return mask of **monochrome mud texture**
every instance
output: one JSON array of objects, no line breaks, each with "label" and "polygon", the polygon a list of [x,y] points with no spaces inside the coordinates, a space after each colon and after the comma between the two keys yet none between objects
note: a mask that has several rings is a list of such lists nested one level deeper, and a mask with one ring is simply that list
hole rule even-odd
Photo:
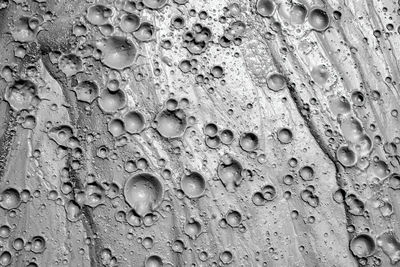
[{"label": "monochrome mud texture", "polygon": [[385,0],[38,0],[0,0],[0,266],[52,267],[57,266],[89,267],[108,266],[152,267],[167,266],[248,266],[303,267],[400,266],[400,125],[399,121],[400,43],[400,2]]}]

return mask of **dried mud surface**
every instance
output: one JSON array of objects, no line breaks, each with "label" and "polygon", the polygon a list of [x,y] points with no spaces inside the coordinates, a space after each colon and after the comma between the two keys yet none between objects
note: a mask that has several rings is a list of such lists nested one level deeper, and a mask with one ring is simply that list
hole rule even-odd
[{"label": "dried mud surface", "polygon": [[224,0],[97,0],[0,0],[0,262],[0,266],[146,266],[289,266],[400,266],[400,157],[399,90],[400,2],[384,0],[256,0],[246,1]]}]

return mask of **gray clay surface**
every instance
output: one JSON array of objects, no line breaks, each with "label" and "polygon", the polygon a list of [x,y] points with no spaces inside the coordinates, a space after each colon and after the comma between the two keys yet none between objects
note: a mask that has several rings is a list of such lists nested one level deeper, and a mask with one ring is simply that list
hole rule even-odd
[{"label": "gray clay surface", "polygon": [[0,0],[0,266],[33,267],[71,266],[76,267],[126,266],[133,267],[186,266],[190,267],[217,266],[307,267],[400,266],[400,125],[399,121],[400,43],[400,2],[384,0],[86,0]]}]

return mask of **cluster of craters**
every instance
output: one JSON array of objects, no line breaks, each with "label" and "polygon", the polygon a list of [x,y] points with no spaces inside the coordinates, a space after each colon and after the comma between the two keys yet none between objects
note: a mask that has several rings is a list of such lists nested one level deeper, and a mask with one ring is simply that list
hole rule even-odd
[{"label": "cluster of craters", "polygon": [[[4,137],[12,140],[16,125],[29,132],[29,143],[33,148],[32,138],[49,141],[55,152],[29,148],[30,157],[37,167],[55,162],[49,172],[59,180],[33,191],[8,185],[0,190],[0,206],[12,219],[46,188],[46,199],[61,206],[68,224],[82,222],[88,229],[96,223],[92,214],[108,206],[116,225],[127,231],[130,239],[138,232],[149,232],[152,226],[164,223],[171,217],[173,238],[165,243],[176,257],[186,252],[197,254],[196,260],[211,266],[239,266],[241,259],[236,257],[234,244],[215,251],[200,247],[204,233],[214,226],[212,220],[218,220],[217,227],[236,235],[245,234],[253,222],[240,205],[210,212],[204,203],[219,200],[214,191],[222,190],[221,199],[237,198],[239,202],[260,212],[277,206],[281,200],[297,199],[316,215],[328,204],[318,184],[328,172],[321,171],[318,154],[312,162],[300,159],[289,147],[297,148],[303,134],[293,129],[308,129],[321,151],[333,166],[338,186],[329,193],[330,200],[343,207],[348,220],[369,219],[375,208],[384,220],[390,220],[397,209],[380,190],[386,187],[392,191],[400,190],[400,175],[393,170],[399,165],[398,146],[400,139],[385,141],[385,136],[370,134],[378,128],[377,123],[371,123],[368,130],[364,122],[370,115],[365,113],[370,98],[378,101],[381,97],[377,89],[366,94],[362,89],[353,89],[350,95],[332,92],[332,73],[326,64],[315,64],[300,77],[308,77],[310,85],[319,87],[315,97],[304,97],[307,84],[295,85],[291,78],[293,72],[282,66],[297,56],[291,38],[307,38],[314,33],[320,38],[334,26],[334,20],[340,20],[340,12],[319,6],[310,6],[300,1],[255,0],[248,4],[233,2],[218,11],[195,10],[199,4],[184,0],[140,0],[109,3],[88,1],[82,15],[74,18],[70,27],[71,39],[67,45],[48,50],[41,41],[48,25],[58,17],[51,13],[17,16],[9,26],[10,37],[15,44],[13,48],[14,63],[6,61],[2,67],[1,76],[4,81],[3,100],[7,102],[11,118]],[[284,56],[282,62],[275,56],[268,64],[277,66],[269,68],[263,66],[239,65],[259,78],[254,84],[271,103],[279,98],[299,113],[300,125],[290,125],[293,121],[266,125],[241,124],[233,119],[220,122],[215,118],[252,110],[261,96],[241,110],[228,102],[238,98],[236,88],[226,88],[235,78],[232,69],[238,66],[223,61],[228,55],[236,59],[244,52],[243,43],[253,43],[259,37],[276,56],[275,50]],[[391,228],[379,233],[346,222],[350,238],[349,248],[361,265],[380,260],[375,254],[379,248],[394,265],[400,261],[400,242]],[[19,236],[11,225],[1,224],[0,239],[10,239],[10,249],[0,249],[0,266],[12,266],[23,251],[39,255],[49,249],[49,240],[40,234]],[[146,267],[167,265],[168,260],[155,247],[159,241],[154,235],[144,234],[137,239],[147,253],[143,263]],[[96,256],[103,266],[118,266],[123,259],[106,241],[104,246],[95,243]],[[320,113],[328,113],[322,137],[313,118]],[[280,166],[287,169],[281,176],[273,177],[263,172],[265,166],[273,170]],[[202,116],[208,107],[213,107],[222,102],[216,109],[218,116]],[[287,155],[288,159],[270,163],[270,156],[280,153]],[[304,55],[311,54],[313,45],[301,42]],[[326,105],[320,105],[317,95],[329,94]],[[100,231],[88,239],[89,246],[103,235]],[[253,92],[245,88],[242,101],[249,101]],[[220,58],[209,58],[215,51],[229,51]],[[274,39],[286,45],[277,49],[271,44]],[[290,214],[293,221],[299,217],[299,210],[292,210]],[[32,137],[35,129],[46,137]],[[193,88],[178,87],[188,81]],[[315,216],[308,216],[308,223],[315,223]],[[25,263],[31,267],[38,266],[33,260]],[[227,115],[222,110],[225,104],[230,106]],[[202,152],[203,158],[197,158],[193,151]],[[156,23],[159,16],[163,16],[162,26]],[[397,118],[398,110],[392,110],[391,116]],[[365,182],[359,183],[359,177],[365,178]],[[351,174],[355,181],[348,182]],[[273,113],[285,113],[273,109]]]}]

